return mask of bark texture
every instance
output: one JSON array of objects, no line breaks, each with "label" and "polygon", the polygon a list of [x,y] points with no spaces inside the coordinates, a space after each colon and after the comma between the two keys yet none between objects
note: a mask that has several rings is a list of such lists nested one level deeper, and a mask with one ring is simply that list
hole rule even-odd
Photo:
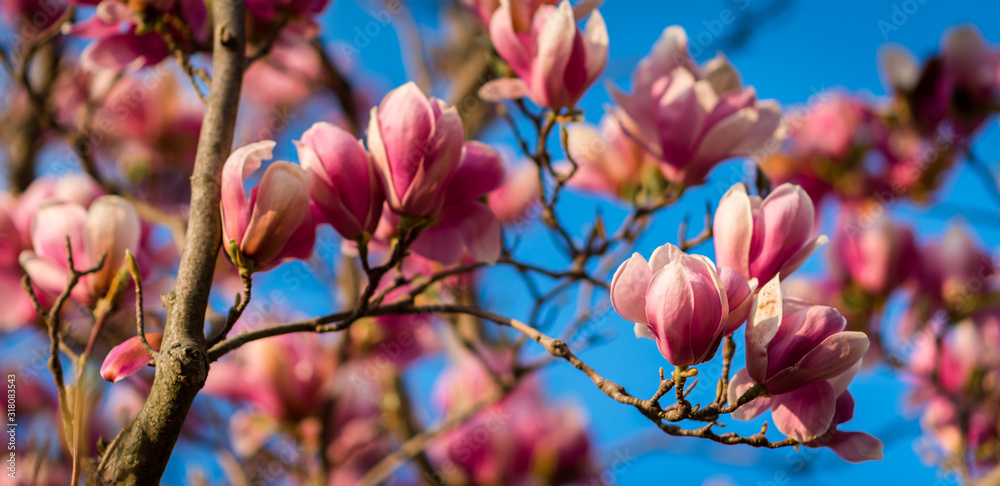
[{"label": "bark texture", "polygon": [[214,27],[213,76],[197,150],[192,186],[190,217],[175,288],[163,298],[168,314],[162,345],[156,361],[156,374],[149,397],[138,415],[120,434],[106,452],[108,456],[92,479],[92,483],[132,485],[158,483],[168,462],[193,399],[205,383],[209,368],[204,331],[205,316],[213,272],[221,242],[220,187],[222,166],[231,151],[245,61],[244,5],[242,1],[217,0],[212,2]]}]

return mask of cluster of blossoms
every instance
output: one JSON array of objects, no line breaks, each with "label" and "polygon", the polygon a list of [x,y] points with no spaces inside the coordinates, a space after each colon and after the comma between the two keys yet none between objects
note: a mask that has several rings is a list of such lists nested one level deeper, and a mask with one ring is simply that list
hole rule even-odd
[{"label": "cluster of blossoms", "polygon": [[910,53],[899,47],[886,47],[883,52],[884,76],[894,96],[888,103],[877,103],[862,96],[836,91],[819,93],[811,103],[789,116],[789,142],[785,150],[762,158],[760,166],[775,183],[790,182],[802,185],[817,202],[832,194],[844,200],[862,201],[873,197],[886,204],[903,197],[926,202],[942,181],[942,176],[969,147],[971,135],[979,129],[1000,100],[1000,50],[986,43],[973,27],[960,27],[946,34],[939,54],[920,66]]},{"label": "cluster of blossoms", "polygon": [[307,258],[313,250],[316,224],[329,223],[341,236],[365,246],[373,239],[386,243],[410,233],[418,234],[410,247],[418,254],[449,265],[465,256],[474,261],[494,262],[500,255],[500,225],[494,212],[478,199],[499,186],[504,176],[504,166],[497,153],[485,144],[464,141],[462,123],[456,109],[435,98],[425,96],[412,82],[390,92],[372,112],[367,149],[347,131],[328,123],[318,123],[308,130],[297,144],[301,166],[283,160],[270,164],[248,200],[242,183],[270,156],[275,143],[270,141],[253,143],[235,151],[226,163],[223,174],[222,213],[226,251],[233,262],[252,271],[269,269],[290,258]]},{"label": "cluster of blossoms", "polygon": [[[529,162],[507,168],[496,149],[465,137],[477,131],[464,112],[410,82],[390,91],[369,111],[368,93],[352,91],[319,40],[316,17],[330,1],[247,0],[247,60],[239,129],[245,136],[221,167],[221,249],[212,292],[230,294],[236,281],[244,285],[228,315],[207,314],[204,350],[212,367],[203,389],[215,402],[195,403],[181,433],[186,440],[227,440],[215,453],[229,483],[244,484],[266,478],[295,483],[357,484],[383,473],[395,453],[422,441],[413,461],[428,482],[453,484],[563,484],[602,481],[585,415],[574,407],[550,403],[533,364],[521,363],[521,344],[532,339],[587,374],[607,396],[635,407],[667,433],[758,446],[828,448],[849,463],[883,459],[882,442],[868,433],[840,430],[855,415],[850,383],[863,368],[886,361],[907,373],[926,433],[946,458],[984,470],[999,463],[1000,292],[991,259],[961,229],[921,246],[913,230],[890,219],[883,205],[900,196],[926,201],[997,106],[1000,53],[968,28],[947,35],[940,54],[921,66],[897,48],[883,56],[893,101],[882,106],[842,91],[823,96],[800,115],[784,116],[775,100],[761,100],[723,54],[698,64],[682,27],[668,26],[632,74],[629,90],[610,87],[611,104],[596,126],[585,122],[578,104],[602,74],[608,60],[609,36],[597,2],[557,0],[462,0],[491,44],[489,67],[497,78],[471,89],[485,100],[519,107],[538,129],[537,153],[516,133]],[[210,82],[197,57],[211,52],[214,34],[206,1],[65,1],[0,3],[4,22],[91,41],[76,61],[44,82],[46,92],[15,94],[10,119],[29,121],[52,108],[40,130],[86,134],[87,151],[77,150],[88,173],[38,179],[19,195],[0,196],[0,291],[13,296],[0,312],[0,328],[14,331],[41,317],[78,372],[71,400],[36,383],[24,385],[33,419],[62,423],[60,456],[36,483],[76,478],[81,451],[123,428],[113,417],[136,415],[152,389],[152,366],[166,338],[164,310],[155,297],[171,289],[205,109],[186,96],[164,61],[175,57],[197,91]],[[537,314],[572,284],[609,290],[612,307],[676,369],[651,400],[636,398],[575,357],[575,343],[547,337]],[[687,253],[687,241],[661,245],[647,257],[636,252],[608,275],[621,256],[609,250],[635,241],[651,214],[676,202],[686,189],[706,183],[712,170],[729,159],[757,158],[763,173],[756,192],[736,183],[722,197],[702,241],[714,240],[714,258]],[[351,312],[291,324],[316,333],[284,334],[279,323],[295,316],[279,291],[248,305],[254,275],[313,256],[325,224],[341,237],[338,283]],[[563,186],[627,201],[636,213],[609,237],[599,216],[585,244],[558,221],[556,201]],[[477,302],[475,271],[495,263],[516,267],[537,299],[528,324],[491,313]],[[573,269],[563,272],[518,261],[502,230],[537,216],[561,242]],[[422,430],[403,377],[430,355],[450,359],[432,392],[433,412],[457,424],[440,433]],[[283,149],[271,113],[327,107],[311,103],[322,85],[337,96],[340,114],[326,113],[292,143],[299,163],[271,159]],[[686,402],[684,381],[721,352],[725,365],[715,401],[702,408]],[[898,291],[908,297],[898,333],[915,344],[904,364],[882,337],[881,317]],[[768,411],[785,440],[770,443],[765,435],[714,434],[720,415],[751,421]],[[830,274],[816,281],[790,277],[827,242]],[[820,234],[819,203],[833,195],[842,201],[831,240]],[[115,386],[101,389],[82,380],[91,356],[104,358],[99,374]],[[566,161],[553,161],[545,141],[558,125]],[[488,321],[522,332],[520,344],[479,327]],[[743,332],[745,366],[729,378],[738,332]],[[533,272],[554,280],[552,292],[541,297]],[[677,405],[660,407],[668,383],[677,393]],[[709,424],[693,431],[672,424],[689,418]],[[232,412],[224,424],[215,423],[216,407]],[[93,404],[66,413],[85,396]]]},{"label": "cluster of blossoms", "polygon": [[[717,265],[701,255],[688,255],[670,243],[655,249],[648,262],[637,253],[618,268],[611,286],[611,302],[618,313],[636,324],[636,336],[653,338],[665,359],[681,370],[713,359],[723,338],[730,336],[746,323],[746,367],[735,375],[728,387],[729,402],[735,403],[747,392],[754,399],[734,412],[735,419],[750,420],[770,408],[778,430],[808,447],[829,447],[846,460],[854,462],[882,458],[881,442],[866,433],[838,431],[838,426],[853,416],[854,401],[846,388],[859,369],[870,342],[864,333],[845,330],[846,320],[836,309],[782,296],[780,280],[798,267],[826,237],[812,237],[815,216],[812,202],[801,188],[787,184],[777,187],[768,197],[748,196],[743,185],[734,186],[721,200],[714,222]],[[759,281],[768,282],[757,291]]]},{"label": "cluster of blossoms", "polygon": [[[996,108],[1000,91],[1000,50],[986,42],[974,27],[958,27],[945,34],[939,53],[921,64],[902,48],[889,46],[883,50],[884,76],[893,96],[888,103],[876,103],[858,95],[838,91],[821,93],[798,114],[789,115],[789,140],[783,151],[763,158],[760,166],[773,181],[799,183],[815,201],[835,198],[839,206],[828,257],[829,274],[819,279],[790,279],[784,287],[788,295],[834,307],[847,318],[849,329],[866,332],[872,342],[863,362],[867,368],[883,362],[902,369],[914,381],[911,404],[922,411],[924,429],[935,452],[933,461],[967,472],[982,473],[998,463],[995,400],[992,383],[996,365],[988,358],[1000,345],[993,323],[997,305],[994,262],[961,226],[955,226],[941,239],[920,244],[911,228],[892,219],[888,208],[899,201],[929,202],[949,171],[963,156],[978,164],[969,146]],[[899,295],[905,303],[904,311],[893,314],[890,302]],[[895,350],[888,332],[913,345]],[[897,316],[896,322],[885,323],[887,315]]]}]

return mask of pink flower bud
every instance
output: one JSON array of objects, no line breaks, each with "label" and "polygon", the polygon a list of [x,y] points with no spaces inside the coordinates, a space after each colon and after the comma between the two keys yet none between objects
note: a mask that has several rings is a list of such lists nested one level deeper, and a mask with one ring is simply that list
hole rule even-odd
[{"label": "pink flower bud", "polygon": [[692,366],[706,361],[712,358],[723,336],[735,330],[728,328],[730,314],[727,294],[712,262],[703,256],[689,256],[670,243],[656,249],[648,262],[637,253],[623,263],[615,273],[611,287],[611,300],[616,311],[623,317],[638,324],[645,324],[655,340],[662,355],[675,366]]},{"label": "pink flower bud", "polygon": [[539,2],[524,2],[517,0],[504,0],[491,18],[489,31],[496,49],[520,80],[498,80],[496,86],[497,96],[491,95],[491,83],[486,85],[481,92],[487,99],[528,96],[538,105],[554,109],[573,107],[605,68],[608,54],[608,34],[603,18],[598,11],[593,10],[583,31],[577,26],[577,19],[568,1],[564,0],[557,7]]},{"label": "pink flower bud", "polygon": [[[136,373],[151,362],[152,358],[142,344],[139,337],[135,336],[112,348],[102,364],[100,372],[102,377],[106,380],[113,383],[132,375]],[[158,332],[145,333],[147,341],[153,349],[158,351],[162,342],[163,334]]]},{"label": "pink flower bud", "polygon": [[713,229],[717,261],[720,267],[734,268],[746,279],[756,278],[760,282],[766,282],[779,274],[783,279],[796,269],[821,245],[827,242],[826,236],[812,237],[815,214],[814,206],[808,195],[798,186],[782,184],[763,200],[758,196],[748,196],[744,184],[736,184],[722,198],[714,218]]},{"label": "pink flower bud", "polygon": [[440,99],[427,97],[411,82],[390,92],[372,112],[369,125],[369,147],[382,180],[389,206],[396,213],[414,216],[427,216],[439,210],[444,202],[443,191],[453,176],[461,160],[464,141],[462,122],[455,107],[448,107]]},{"label": "pink flower bud", "polygon": [[[281,161],[275,162],[266,170],[258,186],[253,189],[248,201],[242,182],[259,168],[262,159],[271,158],[275,141],[262,141],[239,148],[228,158],[223,169],[222,186],[223,247],[238,266],[248,265],[254,271],[268,270],[289,259],[297,258],[304,259],[310,256],[315,240],[315,226],[309,199],[310,180],[309,173],[293,163]],[[235,244],[239,254],[231,253],[230,244]],[[250,262],[243,262],[241,258],[248,258]]]},{"label": "pink flower bud", "polygon": [[107,292],[112,280],[124,264],[126,249],[134,254],[138,252],[142,229],[139,216],[132,204],[118,196],[108,195],[97,198],[89,208],[85,225],[84,247],[91,262],[95,263],[106,254],[104,266],[97,272],[88,277],[91,295],[100,296]]},{"label": "pink flower bud", "polygon": [[356,239],[367,233],[372,234],[378,225],[384,201],[382,186],[369,155],[359,141],[342,129],[329,123],[321,122],[314,125],[302,135],[302,141],[296,143],[303,167],[312,174],[311,183],[311,197],[323,219],[329,223],[346,239]]}]

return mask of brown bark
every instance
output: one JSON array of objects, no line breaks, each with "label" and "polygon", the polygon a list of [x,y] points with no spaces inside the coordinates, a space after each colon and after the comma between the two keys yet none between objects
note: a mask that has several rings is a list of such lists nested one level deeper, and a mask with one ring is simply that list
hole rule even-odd
[{"label": "brown bark", "polygon": [[215,263],[221,242],[220,199],[221,171],[232,145],[245,59],[244,2],[212,1],[215,19],[212,82],[200,135],[192,183],[190,218],[175,287],[164,299],[168,314],[162,345],[156,360],[156,374],[149,397],[138,415],[109,447],[93,482],[131,485],[157,483],[163,473],[193,399],[204,384],[209,368],[204,331],[205,316]]}]

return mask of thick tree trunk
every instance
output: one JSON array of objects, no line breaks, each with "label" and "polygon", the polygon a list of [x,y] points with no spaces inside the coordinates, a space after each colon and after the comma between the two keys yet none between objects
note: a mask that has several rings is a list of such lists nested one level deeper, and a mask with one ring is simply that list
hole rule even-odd
[{"label": "thick tree trunk", "polygon": [[165,469],[193,399],[204,384],[209,369],[204,336],[204,323],[212,276],[221,242],[220,199],[221,171],[232,145],[245,61],[244,4],[240,1],[217,0],[213,2],[214,20],[213,76],[200,136],[192,182],[190,217],[175,288],[163,299],[168,311],[164,339],[156,363],[156,374],[149,397],[138,415],[123,431],[107,452],[108,456],[91,482],[131,485],[157,483]]}]

